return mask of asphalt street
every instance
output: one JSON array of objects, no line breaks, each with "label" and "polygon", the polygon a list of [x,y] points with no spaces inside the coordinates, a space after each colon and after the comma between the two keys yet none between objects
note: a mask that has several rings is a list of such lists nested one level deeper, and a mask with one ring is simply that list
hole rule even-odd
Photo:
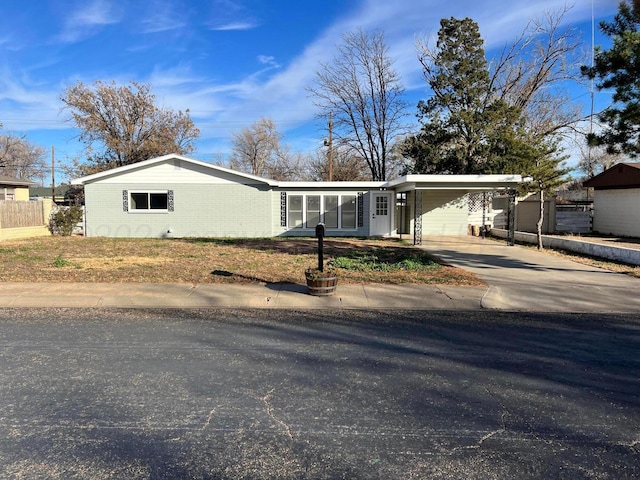
[{"label": "asphalt street", "polygon": [[627,479],[640,478],[640,321],[635,314],[514,313],[491,311],[415,311],[246,310],[4,309],[0,311],[0,479],[233,479],[240,478],[459,479]]}]

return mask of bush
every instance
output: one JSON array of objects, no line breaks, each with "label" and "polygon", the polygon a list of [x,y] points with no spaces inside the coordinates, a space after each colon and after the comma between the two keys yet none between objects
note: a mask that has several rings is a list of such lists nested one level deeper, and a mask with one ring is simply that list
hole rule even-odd
[{"label": "bush", "polygon": [[58,207],[57,211],[52,212],[49,224],[49,229],[53,235],[70,236],[72,233],[77,224],[83,220],[83,211],[81,207],[77,206],[72,206],[70,207]]}]

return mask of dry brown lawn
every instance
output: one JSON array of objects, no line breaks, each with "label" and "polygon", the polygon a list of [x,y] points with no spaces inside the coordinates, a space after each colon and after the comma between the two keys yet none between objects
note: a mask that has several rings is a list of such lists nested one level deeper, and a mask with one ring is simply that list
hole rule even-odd
[{"label": "dry brown lawn", "polygon": [[[313,239],[130,239],[67,237],[42,237],[0,242],[0,278],[4,281],[27,282],[97,282],[120,283],[132,282],[171,283],[248,283],[253,282],[276,283],[305,283],[304,270],[317,265],[317,241]],[[482,281],[469,272],[447,265],[436,265],[428,270],[410,271],[357,271],[338,269],[341,283],[415,283],[459,285],[483,285]],[[395,240],[332,239],[325,239],[325,261],[354,252],[377,253],[389,260],[411,253],[420,253],[416,248]]]}]

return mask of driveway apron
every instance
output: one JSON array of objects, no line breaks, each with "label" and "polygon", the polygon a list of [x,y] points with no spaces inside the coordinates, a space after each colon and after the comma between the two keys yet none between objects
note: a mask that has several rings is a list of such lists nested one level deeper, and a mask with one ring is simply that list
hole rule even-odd
[{"label": "driveway apron", "polygon": [[484,308],[517,311],[548,312],[640,312],[640,279],[581,264],[529,248],[518,246],[508,246],[506,242],[469,236],[449,237],[423,237],[422,248],[449,264],[475,273],[489,285],[481,303]]}]

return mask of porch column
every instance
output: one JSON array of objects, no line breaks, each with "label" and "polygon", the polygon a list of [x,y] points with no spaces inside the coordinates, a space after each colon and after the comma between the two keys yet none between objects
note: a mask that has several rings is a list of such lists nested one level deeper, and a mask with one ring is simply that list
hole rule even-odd
[{"label": "porch column", "polygon": [[414,190],[414,245],[422,245],[422,191],[418,190]]},{"label": "porch column", "polygon": [[515,245],[515,229],[516,195],[516,189],[508,189],[508,210],[507,214],[508,222],[508,233],[507,238],[509,247]]}]

